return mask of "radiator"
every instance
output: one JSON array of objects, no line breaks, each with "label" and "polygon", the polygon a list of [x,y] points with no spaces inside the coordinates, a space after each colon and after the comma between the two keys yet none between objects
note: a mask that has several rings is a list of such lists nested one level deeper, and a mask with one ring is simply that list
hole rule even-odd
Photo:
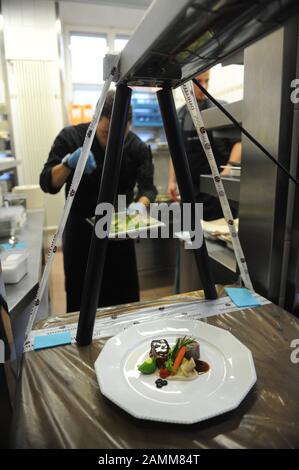
[{"label": "radiator", "polygon": [[[16,158],[21,162],[18,166],[18,177],[20,185],[39,184],[39,175],[45,162],[54,139],[63,126],[61,100],[57,62],[53,60],[8,60],[7,65],[12,124]],[[63,195],[56,197],[47,197],[45,202],[46,208],[46,225],[56,225],[63,202]]]}]

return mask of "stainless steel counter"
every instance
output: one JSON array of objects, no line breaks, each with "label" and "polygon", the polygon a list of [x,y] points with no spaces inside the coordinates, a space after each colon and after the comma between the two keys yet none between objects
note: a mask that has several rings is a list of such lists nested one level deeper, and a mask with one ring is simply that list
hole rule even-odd
[{"label": "stainless steel counter", "polygon": [[[220,242],[215,241],[211,241],[207,239],[206,244],[210,260],[210,263],[213,274],[215,284],[230,284],[236,282],[238,277],[236,262],[234,254],[230,249]],[[179,247],[179,259],[180,257],[179,266],[179,292],[182,293],[203,288],[202,286],[193,254],[192,250],[185,250],[183,241],[178,239]]]},{"label": "stainless steel counter", "polygon": [[39,279],[42,261],[43,230],[44,214],[44,209],[35,209],[27,211],[27,220],[22,232],[18,236],[19,241],[25,243],[29,250],[28,263],[28,273],[16,284],[5,285],[6,290],[8,306],[11,315],[15,315],[23,311],[32,301],[34,297]]}]

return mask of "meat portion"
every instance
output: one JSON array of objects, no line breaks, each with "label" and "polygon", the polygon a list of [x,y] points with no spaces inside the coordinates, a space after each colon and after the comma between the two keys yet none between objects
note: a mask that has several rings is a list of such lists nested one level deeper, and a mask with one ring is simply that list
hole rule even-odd
[{"label": "meat portion", "polygon": [[165,362],[167,359],[170,348],[168,343],[166,339],[161,339],[159,340],[153,340],[151,343],[151,347],[150,356],[155,358],[157,363],[158,368],[159,368],[163,367]]},{"label": "meat portion", "polygon": [[188,344],[187,348],[187,352],[185,354],[185,358],[189,360],[189,359],[193,358],[195,361],[200,359],[200,347],[198,342],[196,341],[191,342],[193,343]]}]

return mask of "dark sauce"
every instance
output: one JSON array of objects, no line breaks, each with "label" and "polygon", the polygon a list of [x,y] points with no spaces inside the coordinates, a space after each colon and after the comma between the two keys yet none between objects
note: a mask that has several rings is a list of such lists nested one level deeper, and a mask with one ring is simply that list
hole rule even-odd
[{"label": "dark sauce", "polygon": [[196,364],[195,368],[196,370],[199,374],[208,372],[210,368],[209,364],[207,362],[199,360],[196,360],[195,363]]},{"label": "dark sauce", "polygon": [[162,388],[164,386],[168,385],[168,384],[167,380],[159,378],[155,381],[155,383],[157,388]]}]

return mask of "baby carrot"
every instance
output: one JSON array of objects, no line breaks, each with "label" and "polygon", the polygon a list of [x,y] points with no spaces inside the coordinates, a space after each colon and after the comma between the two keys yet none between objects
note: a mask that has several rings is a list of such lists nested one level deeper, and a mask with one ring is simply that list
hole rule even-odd
[{"label": "baby carrot", "polygon": [[187,350],[186,346],[182,346],[179,350],[174,361],[173,366],[173,370],[176,372],[182,362],[184,357]]}]

